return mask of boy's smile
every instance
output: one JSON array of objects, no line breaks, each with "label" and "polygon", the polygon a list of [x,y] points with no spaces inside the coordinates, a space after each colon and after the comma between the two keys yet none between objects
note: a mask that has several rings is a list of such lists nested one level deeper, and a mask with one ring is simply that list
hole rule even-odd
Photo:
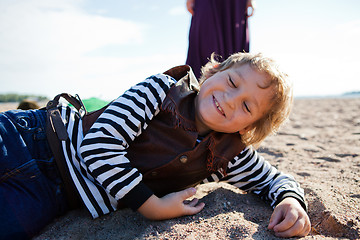
[{"label": "boy's smile", "polygon": [[244,65],[233,67],[215,74],[207,79],[202,85],[199,93],[195,100],[196,112],[196,124],[200,134],[205,134],[212,130],[220,132],[229,133],[240,132],[241,134],[251,129],[251,125],[262,117],[269,108],[269,100],[271,96],[272,88],[267,86],[268,82],[268,76],[251,68],[249,64]]},{"label": "boy's smile", "polygon": [[221,114],[225,116],[225,114],[223,110],[218,102],[214,96],[213,95],[213,99],[214,103]]}]

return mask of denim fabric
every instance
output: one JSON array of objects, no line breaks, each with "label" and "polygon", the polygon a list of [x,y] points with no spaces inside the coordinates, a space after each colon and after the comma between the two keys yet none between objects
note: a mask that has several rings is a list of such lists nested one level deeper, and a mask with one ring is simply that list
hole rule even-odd
[{"label": "denim fabric", "polygon": [[29,239],[35,235],[56,217],[64,213],[67,209],[67,204],[62,189],[62,181],[57,169],[49,146],[47,142],[45,130],[46,114],[46,110],[30,110],[26,111],[18,110],[13,110],[4,113],[0,113],[0,224],[0,239]]}]

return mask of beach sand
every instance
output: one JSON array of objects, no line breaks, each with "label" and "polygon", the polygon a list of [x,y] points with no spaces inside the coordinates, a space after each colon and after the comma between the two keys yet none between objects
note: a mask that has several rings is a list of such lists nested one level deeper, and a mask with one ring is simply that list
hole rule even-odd
[{"label": "beach sand", "polygon": [[[295,99],[294,108],[289,121],[276,136],[270,136],[264,141],[259,149],[261,155],[280,170],[294,176],[304,189],[308,205],[308,211],[312,224],[312,230],[309,236],[298,239],[360,239],[360,98],[328,99]],[[247,194],[227,184],[206,184],[198,187],[197,197],[207,204],[199,214],[165,221],[148,221],[139,214],[128,209],[121,210],[98,219],[92,220],[90,216],[84,209],[72,211],[56,220],[34,239],[40,240],[51,239],[259,239],[278,239],[267,227],[272,210],[268,205],[252,194]]]}]

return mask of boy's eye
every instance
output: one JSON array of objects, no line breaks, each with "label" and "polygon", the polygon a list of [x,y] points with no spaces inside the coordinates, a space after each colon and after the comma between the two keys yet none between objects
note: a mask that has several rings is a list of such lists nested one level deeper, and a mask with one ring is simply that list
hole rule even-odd
[{"label": "boy's eye", "polygon": [[228,80],[229,80],[230,85],[235,88],[237,87],[234,83],[230,76],[229,76]]},{"label": "boy's eye", "polygon": [[245,103],[247,102],[244,102],[244,106],[247,112],[251,113],[249,108],[247,104]]}]

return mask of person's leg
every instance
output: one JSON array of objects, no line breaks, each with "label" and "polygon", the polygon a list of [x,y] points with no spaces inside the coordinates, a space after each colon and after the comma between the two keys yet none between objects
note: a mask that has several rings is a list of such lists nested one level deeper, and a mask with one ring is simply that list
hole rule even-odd
[{"label": "person's leg", "polygon": [[214,13],[215,9],[213,9],[213,1],[203,0],[196,0],[194,7],[194,14],[192,17],[189,31],[188,42],[188,49],[186,63],[187,65],[191,66],[195,76],[199,79],[201,75],[201,67],[207,63],[210,56],[212,52],[219,53],[218,49],[219,43],[218,44],[219,37],[217,34],[217,30],[215,22]]},{"label": "person's leg", "polygon": [[212,53],[215,53],[217,57],[216,59],[221,62],[227,59],[232,54],[238,52],[249,51],[249,39],[247,18],[245,14],[247,4],[247,0],[195,0],[194,13],[192,17],[189,32],[188,50],[186,64],[191,66],[197,79],[201,76],[201,67],[207,63]]},{"label": "person's leg", "polygon": [[65,198],[61,190],[61,180],[58,173],[49,147],[46,139],[45,126],[45,119],[46,113],[42,110],[32,110],[28,111],[11,111],[0,114],[0,223],[0,239],[24,239],[31,238],[56,217],[65,212],[67,207]]}]

